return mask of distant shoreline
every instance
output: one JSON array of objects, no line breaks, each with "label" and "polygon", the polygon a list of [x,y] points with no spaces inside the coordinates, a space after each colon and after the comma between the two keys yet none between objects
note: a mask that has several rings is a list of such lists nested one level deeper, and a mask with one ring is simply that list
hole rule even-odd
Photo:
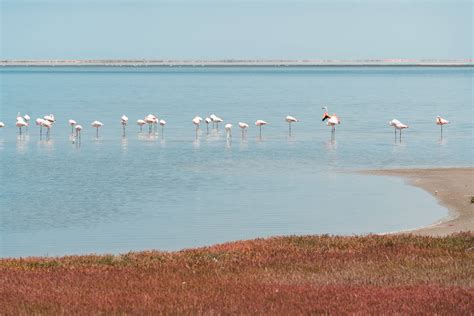
[{"label": "distant shoreline", "polygon": [[403,59],[392,59],[388,60],[0,60],[0,67],[68,67],[87,66],[134,67],[236,67],[234,66],[243,67],[470,67],[474,66],[474,60],[470,59],[462,60],[425,60]]}]

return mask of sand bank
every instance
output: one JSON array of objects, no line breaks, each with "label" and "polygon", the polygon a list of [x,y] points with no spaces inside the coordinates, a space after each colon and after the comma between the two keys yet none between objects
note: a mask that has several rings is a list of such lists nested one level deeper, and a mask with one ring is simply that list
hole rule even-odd
[{"label": "sand bank", "polygon": [[367,173],[371,174],[389,176],[397,176],[405,178],[409,184],[422,188],[437,198],[441,205],[446,206],[449,210],[449,215],[438,223],[410,231],[408,232],[420,235],[438,236],[442,236],[457,232],[466,231],[474,231],[474,203],[470,202],[474,194],[474,168],[441,168],[439,169],[407,169],[385,170],[368,171]]}]

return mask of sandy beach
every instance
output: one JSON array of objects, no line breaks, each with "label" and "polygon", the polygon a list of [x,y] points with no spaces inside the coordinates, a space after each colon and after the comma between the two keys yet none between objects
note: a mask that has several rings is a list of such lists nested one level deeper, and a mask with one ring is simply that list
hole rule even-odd
[{"label": "sandy beach", "polygon": [[435,169],[404,169],[384,170],[368,171],[369,174],[388,176],[396,176],[405,178],[408,184],[422,188],[437,198],[440,204],[449,209],[449,215],[438,223],[414,230],[406,231],[417,235],[434,236],[445,236],[453,233],[467,231],[474,231],[474,203],[471,203],[471,199],[474,195],[474,168],[439,168]]}]

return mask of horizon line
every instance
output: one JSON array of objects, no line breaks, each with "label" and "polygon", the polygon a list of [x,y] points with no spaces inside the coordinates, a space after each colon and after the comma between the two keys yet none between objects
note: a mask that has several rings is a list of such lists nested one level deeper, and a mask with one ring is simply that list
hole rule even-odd
[{"label": "horizon line", "polygon": [[460,59],[425,59],[403,58],[392,58],[378,59],[374,58],[362,59],[258,59],[238,59],[226,58],[224,59],[8,59],[0,60],[0,66],[101,66],[474,66],[474,59],[470,58]]}]

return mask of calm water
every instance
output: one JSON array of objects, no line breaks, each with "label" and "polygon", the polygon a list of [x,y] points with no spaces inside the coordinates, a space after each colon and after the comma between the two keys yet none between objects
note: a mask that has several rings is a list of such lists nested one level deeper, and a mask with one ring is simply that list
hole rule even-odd
[{"label": "calm water", "polygon": [[[0,256],[58,255],[97,252],[115,253],[152,248],[170,250],[233,240],[284,234],[354,234],[408,229],[435,222],[448,213],[427,192],[405,185],[402,179],[359,175],[348,172],[361,169],[473,165],[473,68],[107,68],[0,68],[0,120],[8,125],[0,131]],[[26,135],[20,138],[14,124],[17,111],[28,114],[34,119],[53,112],[57,119],[49,140],[39,140],[39,131],[33,124]],[[215,113],[234,125],[232,142],[227,141],[222,126],[206,135],[205,125],[196,141],[191,119],[196,115],[204,116]],[[135,121],[149,113],[155,113],[168,122],[163,135],[153,136],[138,131]],[[332,141],[329,128],[320,121],[324,104],[343,121]],[[71,143],[67,121],[71,117],[84,126],[81,145]],[[402,143],[396,141],[387,121],[395,117],[411,127],[403,133]],[[443,141],[433,120],[439,113],[453,123],[445,128]],[[293,136],[289,138],[287,125],[283,118],[290,113],[302,120],[293,126]],[[123,113],[130,117],[126,138],[121,137],[120,117]],[[261,140],[253,123],[257,118],[268,121]],[[98,141],[89,123],[96,119],[104,123]],[[246,140],[241,140],[238,120],[251,124]]]}]

